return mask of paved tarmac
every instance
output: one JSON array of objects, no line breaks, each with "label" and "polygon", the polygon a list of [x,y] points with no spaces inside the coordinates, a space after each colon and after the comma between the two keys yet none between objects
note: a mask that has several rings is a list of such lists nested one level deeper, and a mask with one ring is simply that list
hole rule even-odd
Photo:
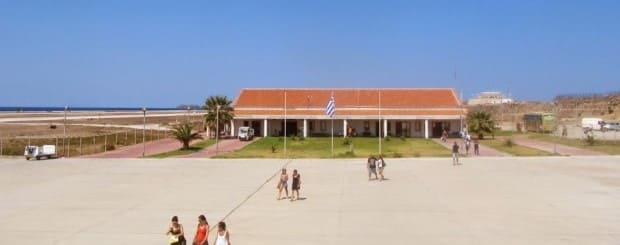
[{"label": "paved tarmac", "polygon": [[[620,157],[610,156],[591,157],[492,157],[463,159],[464,165],[452,166],[450,158],[387,159],[386,181],[368,181],[363,159],[307,159],[299,160],[245,159],[64,159],[33,161],[0,158],[0,240],[0,244],[168,244],[164,234],[172,215],[178,215],[189,240],[193,238],[197,216],[204,213],[212,226],[223,218],[229,224],[232,244],[546,244],[620,244]],[[298,169],[302,177],[301,196],[306,199],[300,201],[276,200],[276,179],[271,177],[285,164],[289,170]]]}]

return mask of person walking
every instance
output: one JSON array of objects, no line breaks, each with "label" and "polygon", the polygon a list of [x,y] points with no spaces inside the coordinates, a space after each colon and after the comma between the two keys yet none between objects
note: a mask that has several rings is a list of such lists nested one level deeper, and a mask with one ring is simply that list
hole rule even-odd
[{"label": "person walking", "polygon": [[376,164],[378,169],[378,173],[380,177],[380,179],[378,180],[383,181],[384,179],[384,169],[386,165],[385,161],[382,156],[381,154],[380,154]]},{"label": "person walking", "polygon": [[444,129],[442,132],[441,141],[443,142],[447,142],[448,136],[448,132]]},{"label": "person walking", "polygon": [[368,178],[369,182],[371,179],[371,175],[373,174],[375,175],[375,179],[378,179],[376,168],[376,160],[377,160],[374,156],[370,155],[367,161]]},{"label": "person walking", "polygon": [[452,147],[452,153],[453,165],[458,165],[459,163],[459,155],[458,157],[459,151],[459,146],[455,140],[454,143]]},{"label": "person walking", "polygon": [[214,245],[231,245],[230,240],[230,233],[227,229],[226,227],[226,223],[222,221],[221,220],[218,224],[218,230],[216,235],[217,235]]},{"label": "person walking", "polygon": [[292,177],[293,178],[292,183],[291,201],[295,201],[299,199],[299,191],[301,183],[300,175],[296,169],[294,169]]},{"label": "person walking", "polygon": [[205,216],[201,214],[198,218],[198,223],[196,233],[192,244],[195,245],[208,245],[208,242],[209,226]]},{"label": "person walking", "polygon": [[173,216],[171,220],[171,224],[166,233],[169,237],[169,243],[172,245],[184,245],[186,244],[186,240],[184,236],[184,230],[182,224],[179,223],[178,218],[177,216]]},{"label": "person walking", "polygon": [[471,143],[471,140],[467,139],[466,138],[465,143],[466,156],[468,156]]},{"label": "person walking", "polygon": [[285,168],[282,168],[279,180],[277,187],[278,189],[278,196],[277,200],[281,200],[282,198],[281,199],[282,190],[284,190],[286,194],[286,198],[289,198],[288,191],[288,175]]},{"label": "person walking", "polygon": [[478,139],[474,139],[474,155],[478,156],[479,154],[479,143]]}]

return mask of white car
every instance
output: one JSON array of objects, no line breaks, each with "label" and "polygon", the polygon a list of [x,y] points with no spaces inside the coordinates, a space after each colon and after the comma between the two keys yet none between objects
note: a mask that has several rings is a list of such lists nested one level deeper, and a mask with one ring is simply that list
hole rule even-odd
[{"label": "white car", "polygon": [[620,122],[608,122],[603,126],[603,130],[606,131],[620,131]]}]

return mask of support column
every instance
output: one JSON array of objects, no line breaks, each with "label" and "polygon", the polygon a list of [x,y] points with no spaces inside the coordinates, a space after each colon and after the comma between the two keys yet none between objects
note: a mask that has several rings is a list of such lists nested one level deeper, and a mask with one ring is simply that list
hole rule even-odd
[{"label": "support column", "polygon": [[384,133],[384,137],[387,137],[388,135],[388,120],[386,119],[384,119],[383,128]]},{"label": "support column", "polygon": [[231,130],[231,136],[234,136],[232,137],[236,136],[236,133],[234,124],[234,120],[231,120],[230,124]]},{"label": "support column", "polygon": [[343,137],[345,137],[346,138],[348,133],[347,128],[348,130],[348,123],[346,119],[343,119]]},{"label": "support column", "polygon": [[303,137],[306,138],[308,134],[307,135],[308,131],[307,124],[307,119],[303,119]]},{"label": "support column", "polygon": [[428,139],[429,138],[428,123],[428,119],[425,119],[424,124],[425,139]]},{"label": "support column", "polygon": [[263,137],[267,137],[268,135],[268,120],[266,119],[264,119],[263,128]]}]

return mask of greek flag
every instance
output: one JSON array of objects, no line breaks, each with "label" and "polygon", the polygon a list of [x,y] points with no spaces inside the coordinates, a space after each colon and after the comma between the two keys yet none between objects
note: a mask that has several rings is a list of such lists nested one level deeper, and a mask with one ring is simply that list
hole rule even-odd
[{"label": "greek flag", "polygon": [[329,101],[326,107],[326,111],[325,109],[326,114],[330,117],[333,117],[335,112],[335,106],[334,97],[332,96]]}]

